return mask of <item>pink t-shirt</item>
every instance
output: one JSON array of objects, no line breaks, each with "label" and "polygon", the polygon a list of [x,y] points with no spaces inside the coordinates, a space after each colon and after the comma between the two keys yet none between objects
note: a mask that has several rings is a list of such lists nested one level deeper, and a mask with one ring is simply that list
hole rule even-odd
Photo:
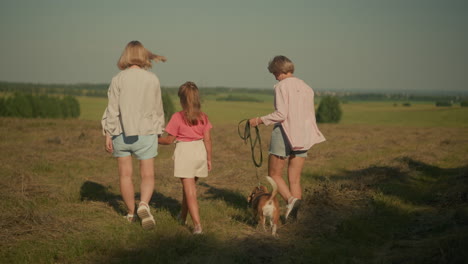
[{"label": "pink t-shirt", "polygon": [[165,129],[166,132],[171,135],[176,137],[176,140],[180,141],[187,142],[203,139],[204,133],[212,128],[212,126],[206,114],[202,114],[202,122],[198,122],[198,124],[194,126],[190,126],[184,121],[183,110],[172,115],[170,120]]}]

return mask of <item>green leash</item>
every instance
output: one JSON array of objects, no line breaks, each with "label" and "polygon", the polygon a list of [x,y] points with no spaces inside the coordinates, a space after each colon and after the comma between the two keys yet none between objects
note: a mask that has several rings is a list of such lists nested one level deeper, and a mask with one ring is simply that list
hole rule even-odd
[{"label": "green leash", "polygon": [[[252,161],[254,165],[256,168],[256,174],[258,182],[259,186],[261,184],[260,183],[258,175],[258,168],[261,167],[263,160],[263,156],[261,143],[261,139],[259,131],[258,126],[255,127],[255,138],[252,137],[250,124],[248,119],[243,119],[245,120],[241,120],[238,124],[238,133],[240,137],[246,144],[248,139],[249,140],[251,152]],[[255,153],[255,149],[258,142],[259,150],[259,160],[257,160]],[[244,121],[245,123],[243,135],[241,132],[241,125]]]}]

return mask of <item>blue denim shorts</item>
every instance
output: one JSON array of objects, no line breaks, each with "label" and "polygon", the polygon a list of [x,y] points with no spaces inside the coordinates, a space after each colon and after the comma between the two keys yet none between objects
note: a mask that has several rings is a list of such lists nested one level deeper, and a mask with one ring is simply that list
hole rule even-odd
[{"label": "blue denim shorts", "polygon": [[307,150],[295,151],[292,150],[289,142],[283,130],[281,125],[275,125],[271,136],[270,146],[269,153],[280,157],[288,157],[291,155],[293,155],[297,157],[301,157],[306,158],[307,156]]},{"label": "blue denim shorts", "polygon": [[137,159],[142,160],[153,158],[158,155],[157,150],[158,145],[157,142],[157,135],[131,136],[125,136],[124,134],[120,134],[120,135],[112,137],[113,147],[114,148],[113,155],[115,157],[124,157],[129,156],[133,154]]}]

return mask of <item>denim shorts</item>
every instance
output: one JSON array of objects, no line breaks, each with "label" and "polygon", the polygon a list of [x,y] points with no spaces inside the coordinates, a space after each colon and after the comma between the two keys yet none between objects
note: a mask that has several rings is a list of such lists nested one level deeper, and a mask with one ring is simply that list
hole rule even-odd
[{"label": "denim shorts", "polygon": [[131,136],[125,136],[124,134],[120,134],[120,135],[112,137],[113,147],[114,148],[113,155],[115,157],[124,157],[129,156],[133,154],[137,159],[142,160],[153,158],[158,155],[157,150],[158,145],[157,142],[157,135]]},{"label": "denim shorts", "polygon": [[293,155],[297,157],[301,157],[306,158],[307,156],[307,150],[295,151],[291,150],[291,147],[286,135],[285,134],[281,125],[275,125],[273,130],[272,132],[270,146],[269,153],[280,157],[288,157],[291,155]]}]

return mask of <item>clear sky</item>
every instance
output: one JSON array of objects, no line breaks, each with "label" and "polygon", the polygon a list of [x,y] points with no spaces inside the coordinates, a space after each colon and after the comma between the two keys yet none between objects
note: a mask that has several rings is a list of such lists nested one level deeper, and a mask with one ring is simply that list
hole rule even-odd
[{"label": "clear sky", "polygon": [[152,52],[166,56],[169,60],[164,64],[155,64],[152,70],[160,79],[162,86],[178,86],[189,79],[202,87],[209,86],[271,88],[276,82],[266,69],[269,60],[276,55],[287,55],[296,65],[296,75],[318,90],[342,90],[359,89],[369,91],[395,90],[402,91],[417,90],[468,91],[468,1],[462,0],[211,0],[0,0],[0,81],[47,83],[108,83],[117,72],[116,62],[126,44],[132,40],[139,40]]}]

